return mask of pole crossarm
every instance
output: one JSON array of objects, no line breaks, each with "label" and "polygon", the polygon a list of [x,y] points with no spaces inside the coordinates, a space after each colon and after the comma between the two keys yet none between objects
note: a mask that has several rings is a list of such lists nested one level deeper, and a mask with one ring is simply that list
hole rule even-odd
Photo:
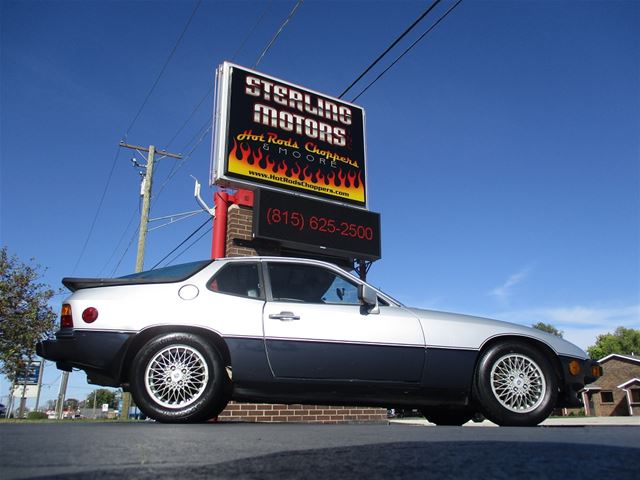
[{"label": "pole crossarm", "polygon": [[[128,144],[123,141],[121,141],[119,145],[122,147],[145,152],[149,152],[149,147],[146,147]],[[155,154],[165,157],[169,157],[179,159],[183,158],[181,154],[176,154],[168,152],[164,150],[155,150]]]}]

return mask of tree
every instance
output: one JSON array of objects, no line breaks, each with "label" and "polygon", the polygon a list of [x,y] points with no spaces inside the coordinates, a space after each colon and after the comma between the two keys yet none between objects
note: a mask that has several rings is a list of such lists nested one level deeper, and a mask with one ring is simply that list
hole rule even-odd
[{"label": "tree", "polygon": [[98,409],[104,404],[108,404],[110,408],[117,408],[119,399],[115,391],[107,389],[97,389],[90,393],[85,401],[85,408],[93,408],[94,404],[94,396],[95,398],[95,405]]},{"label": "tree", "polygon": [[78,400],[73,398],[70,398],[65,400],[64,405],[65,409],[68,410],[75,411],[77,410],[79,406],[79,402]]},{"label": "tree", "polygon": [[551,334],[552,334],[561,338],[562,338],[564,332],[559,330],[555,327],[553,325],[542,322],[539,322],[531,326],[534,328]]},{"label": "tree", "polygon": [[608,355],[616,353],[626,355],[635,354],[640,356],[640,329],[626,328],[621,326],[616,329],[614,333],[607,333],[598,336],[595,344],[587,348],[589,355],[595,359],[600,359]]},{"label": "tree", "polygon": [[55,325],[56,315],[48,303],[55,293],[52,289],[39,281],[42,274],[42,268],[38,265],[31,265],[23,263],[15,256],[9,256],[5,246],[0,251],[0,372],[7,376],[11,383],[15,383],[16,378],[36,356],[35,348],[38,341],[53,333]]}]

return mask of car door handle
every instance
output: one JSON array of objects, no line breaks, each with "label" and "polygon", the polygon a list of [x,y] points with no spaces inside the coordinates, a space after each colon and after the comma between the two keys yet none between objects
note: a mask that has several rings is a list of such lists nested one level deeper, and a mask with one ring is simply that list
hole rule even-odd
[{"label": "car door handle", "polygon": [[269,314],[269,318],[271,319],[275,319],[283,321],[287,321],[300,320],[300,316],[295,315],[293,312],[282,312],[278,314]]}]

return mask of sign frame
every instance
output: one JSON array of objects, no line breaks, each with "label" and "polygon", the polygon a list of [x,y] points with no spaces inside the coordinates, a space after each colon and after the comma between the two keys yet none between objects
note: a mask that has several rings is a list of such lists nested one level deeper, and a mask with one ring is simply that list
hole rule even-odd
[{"label": "sign frame", "polygon": [[362,107],[229,62],[224,62],[216,71],[216,92],[214,102],[214,126],[210,173],[210,187],[214,184],[226,187],[255,189],[263,188],[363,209],[368,207],[367,158],[365,129],[366,115]]}]

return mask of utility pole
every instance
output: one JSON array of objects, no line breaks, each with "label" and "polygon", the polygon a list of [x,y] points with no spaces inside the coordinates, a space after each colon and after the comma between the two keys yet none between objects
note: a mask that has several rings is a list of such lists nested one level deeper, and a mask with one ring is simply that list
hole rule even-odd
[{"label": "utility pole", "polygon": [[[141,187],[141,194],[143,202],[140,221],[138,245],[137,252],[135,273],[143,271],[146,239],[147,235],[152,187],[155,158],[156,153],[162,157],[169,157],[177,159],[183,158],[180,154],[175,154],[162,150],[156,150],[155,146],[144,147],[135,145],[130,145],[121,140],[120,147],[132,149],[138,152],[147,152],[147,161]],[[131,402],[131,398],[130,393],[123,390],[122,399],[122,406],[120,418],[128,419],[128,413]],[[143,167],[137,163],[134,158],[134,165]]]},{"label": "utility pole", "polygon": [[60,420],[63,418],[64,403],[65,399],[66,391],[68,382],[69,372],[64,371],[62,375],[56,407],[56,418]]}]

